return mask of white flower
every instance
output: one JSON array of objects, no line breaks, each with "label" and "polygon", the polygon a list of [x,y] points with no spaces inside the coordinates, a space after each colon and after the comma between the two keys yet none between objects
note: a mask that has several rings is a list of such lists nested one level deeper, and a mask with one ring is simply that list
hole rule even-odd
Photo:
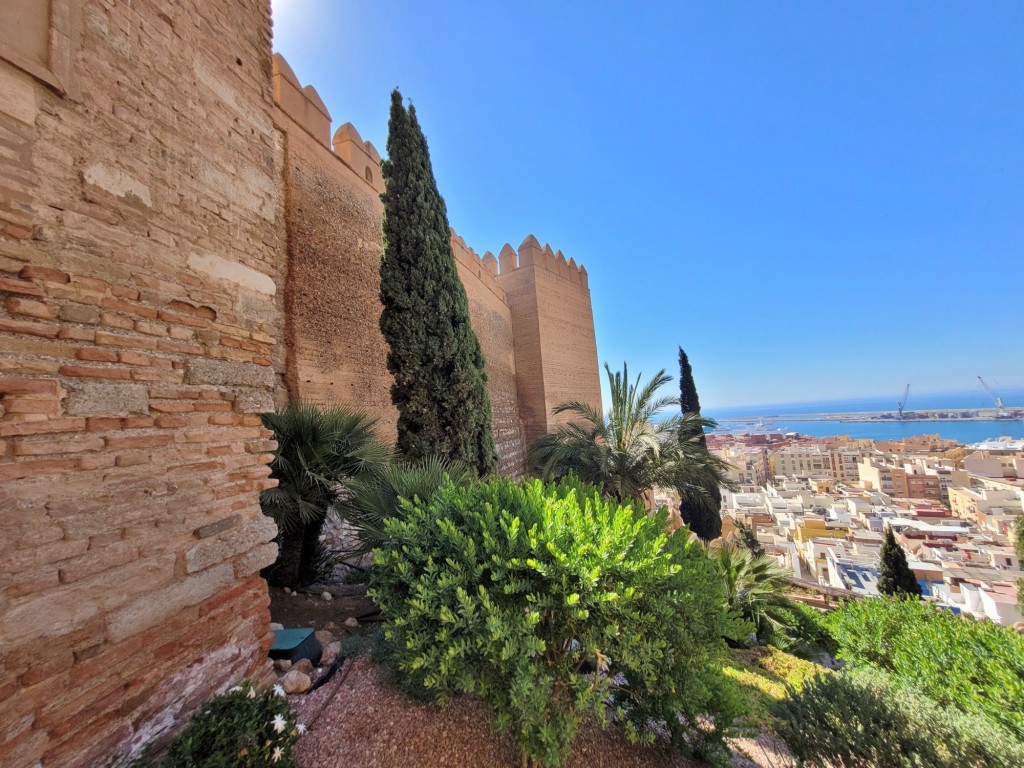
[{"label": "white flower", "polygon": [[307,727],[303,724],[299,723],[298,725],[297,723],[297,730],[299,735],[305,734],[307,730]]},{"label": "white flower", "polygon": [[229,693],[232,693],[242,691],[242,687],[238,685],[236,685],[229,689]]},{"label": "white flower", "polygon": [[248,692],[247,697],[250,699],[255,699],[257,695],[255,687],[251,687]]},{"label": "white flower", "polygon": [[275,684],[273,687],[274,694],[280,697],[285,697],[286,695],[285,691],[280,684]]},{"label": "white flower", "polygon": [[278,762],[283,756],[283,749],[280,747],[275,747],[271,758],[274,763]]},{"label": "white flower", "polygon": [[273,729],[274,727],[275,732],[280,733],[284,731],[286,727],[286,723],[285,720],[281,714],[277,714],[272,721]]}]

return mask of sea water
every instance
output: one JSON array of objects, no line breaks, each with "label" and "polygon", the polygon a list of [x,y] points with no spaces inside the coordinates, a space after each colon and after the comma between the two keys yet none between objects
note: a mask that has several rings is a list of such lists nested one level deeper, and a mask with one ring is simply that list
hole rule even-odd
[{"label": "sea water", "polygon": [[[934,434],[963,443],[973,443],[1003,436],[1024,439],[1024,422],[1019,420],[975,421],[942,420],[938,421],[910,420],[893,420],[858,422],[787,420],[787,415],[881,412],[896,413],[897,407],[896,398],[862,398],[857,399],[760,405],[709,410],[705,415],[715,419],[747,419],[744,423],[722,422],[721,431],[750,431],[753,424],[763,424],[757,431],[797,432],[812,436],[848,435],[853,438],[868,438],[878,440],[899,440],[905,437]],[[949,411],[991,409],[996,405],[983,391],[940,394],[922,394],[916,398],[912,391],[905,408],[909,411]],[[1001,392],[1005,409],[1024,408],[1024,391]]]}]

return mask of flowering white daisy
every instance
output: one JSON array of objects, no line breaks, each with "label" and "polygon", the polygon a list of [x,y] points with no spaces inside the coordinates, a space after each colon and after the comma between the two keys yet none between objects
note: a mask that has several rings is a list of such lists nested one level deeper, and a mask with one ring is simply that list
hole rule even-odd
[{"label": "flowering white daisy", "polygon": [[257,695],[255,687],[253,686],[254,687],[250,687],[249,692],[248,690],[247,698],[251,699],[255,699]]},{"label": "flowering white daisy", "polygon": [[298,725],[297,723],[297,730],[299,735],[306,733],[307,729],[307,727],[303,724],[299,723]]},{"label": "flowering white daisy", "polygon": [[272,721],[272,725],[276,733],[280,733],[284,731],[286,727],[286,723],[284,718],[281,714],[277,714]]},{"label": "flowering white daisy", "polygon": [[275,684],[273,687],[274,694],[280,697],[285,697],[286,695],[284,688],[279,684]]},{"label": "flowering white daisy", "polygon": [[236,685],[229,689],[229,693],[232,693],[242,691],[242,687],[238,685]]},{"label": "flowering white daisy", "polygon": [[271,758],[274,763],[278,762],[283,756],[283,749],[280,747],[275,747]]}]

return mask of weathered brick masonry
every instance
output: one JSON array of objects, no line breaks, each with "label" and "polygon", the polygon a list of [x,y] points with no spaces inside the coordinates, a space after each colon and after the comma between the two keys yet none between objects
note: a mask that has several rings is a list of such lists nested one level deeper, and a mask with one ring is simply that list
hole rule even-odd
[{"label": "weathered brick masonry", "polygon": [[[97,765],[131,754],[152,737],[165,735],[204,699],[245,676],[267,673],[268,596],[257,571],[275,558],[274,525],[259,512],[258,492],[268,486],[270,439],[257,416],[293,395],[355,404],[378,414],[386,437],[395,433],[385,346],[379,330],[380,174],[378,153],[347,123],[331,137],[328,111],[310,86],[303,88],[282,59],[271,61],[269,0],[1,0],[0,5],[0,764],[7,768]],[[486,359],[502,472],[521,473],[525,442],[553,426],[549,407],[570,396],[601,404],[587,272],[530,237],[519,248],[479,257],[452,233],[454,253]]]},{"label": "weathered brick masonry", "polygon": [[257,414],[273,406],[282,368],[284,245],[281,139],[272,122],[269,2],[34,0],[13,10],[54,26],[51,45],[72,45],[69,67],[34,75],[31,61],[11,66],[14,27],[0,27],[0,167],[0,666],[0,762],[5,768],[101,765],[167,727],[214,691],[248,674],[264,673],[269,621],[267,590],[257,571],[275,558],[274,527],[258,510],[258,492],[267,485],[270,442]]}]

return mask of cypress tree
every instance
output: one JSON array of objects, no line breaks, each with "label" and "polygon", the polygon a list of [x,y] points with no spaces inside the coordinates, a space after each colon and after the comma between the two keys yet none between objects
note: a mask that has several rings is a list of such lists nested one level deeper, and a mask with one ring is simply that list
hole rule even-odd
[{"label": "cypress tree", "polygon": [[[683,501],[680,506],[680,514],[685,524],[704,541],[708,542],[720,536],[722,528],[721,513],[721,492],[718,484],[714,483],[706,488],[707,498],[693,501]],[[678,352],[680,372],[680,406],[683,416],[691,415],[700,418],[701,410],[699,398],[687,354],[680,345]],[[702,426],[698,424],[689,428],[681,427],[679,437],[681,441],[696,440],[705,451],[708,443]]]},{"label": "cypress tree", "polygon": [[[680,345],[678,352],[679,360],[680,376],[679,380],[680,386],[680,407],[683,415],[690,414],[700,415],[701,409],[699,398],[687,354]],[[706,438],[701,428],[700,433],[696,435],[702,446],[706,447],[707,443]]]},{"label": "cypress tree", "polygon": [[881,563],[878,584],[879,592],[884,595],[903,597],[911,596],[920,598],[922,594],[921,588],[913,572],[909,567],[905,554],[901,546],[896,541],[891,528],[887,527],[884,541],[881,550]]},{"label": "cypress tree", "polygon": [[741,520],[737,520],[735,524],[737,531],[738,541],[740,545],[749,551],[756,557],[763,556],[765,551],[752,528]]},{"label": "cypress tree", "polygon": [[426,141],[412,106],[406,109],[397,88],[392,94],[387,147],[388,159],[381,164],[386,190],[381,196],[384,206],[384,252],[381,264],[381,330],[389,345],[388,368],[394,378],[392,400],[398,410],[398,450],[413,461],[431,455],[467,463],[483,476],[495,470],[496,458],[491,428],[491,410],[481,347],[471,325],[466,292],[459,278],[452,250],[445,203],[437,189]]}]

